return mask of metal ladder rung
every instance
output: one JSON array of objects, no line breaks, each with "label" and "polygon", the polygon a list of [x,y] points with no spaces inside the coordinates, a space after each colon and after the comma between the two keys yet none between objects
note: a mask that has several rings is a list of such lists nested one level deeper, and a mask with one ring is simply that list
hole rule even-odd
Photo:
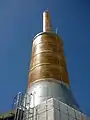
[{"label": "metal ladder rung", "polygon": [[[26,120],[32,120],[33,118],[34,112],[34,108],[32,108],[30,107],[31,95],[30,95],[26,93],[23,97],[22,94],[21,93],[19,94],[15,97],[15,101],[16,100],[14,104],[16,107],[16,114],[14,120],[23,120],[21,119]],[[20,111],[18,110],[19,108],[20,110]],[[28,98],[28,99],[27,100],[27,98]],[[22,110],[23,111],[21,111],[21,110]],[[22,119],[22,117],[23,117],[23,118]]]}]

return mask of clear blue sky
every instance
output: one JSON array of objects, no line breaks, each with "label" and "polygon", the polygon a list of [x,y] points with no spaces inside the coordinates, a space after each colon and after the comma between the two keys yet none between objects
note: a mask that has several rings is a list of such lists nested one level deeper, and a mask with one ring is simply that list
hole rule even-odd
[{"label": "clear blue sky", "polygon": [[20,91],[24,92],[26,88],[27,84],[29,65],[30,57],[31,55],[32,39],[38,32],[42,31],[42,12],[46,9],[48,8],[51,14],[52,22],[54,31],[58,26],[58,33],[62,38],[64,42],[65,53],[69,75],[72,90],[75,97],[82,110],[88,115],[90,115],[90,1],[88,0],[0,0],[0,112],[4,112],[10,110],[11,108],[13,98],[16,93]]}]

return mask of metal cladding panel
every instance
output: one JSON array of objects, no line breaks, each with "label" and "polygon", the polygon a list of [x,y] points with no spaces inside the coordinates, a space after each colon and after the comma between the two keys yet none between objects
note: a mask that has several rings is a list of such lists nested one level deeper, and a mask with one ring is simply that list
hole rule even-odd
[{"label": "metal cladding panel", "polygon": [[59,101],[52,98],[48,100],[47,101],[47,110],[54,108],[53,107],[59,110],[60,109],[59,106]]},{"label": "metal cladding panel", "polygon": [[62,81],[66,83],[67,84],[69,84],[67,68],[66,67],[66,63],[64,55],[62,40],[57,36],[58,35],[54,33],[54,35],[52,32],[46,33],[46,32],[42,34],[40,34],[36,37],[34,39],[32,49],[32,54],[30,66],[30,70],[28,80],[28,87],[30,87],[30,85],[38,80],[38,81],[43,79],[44,78],[53,78],[59,80],[57,81]]},{"label": "metal cladding panel", "polygon": [[[36,113],[33,113],[31,117],[30,118],[30,119],[28,117],[30,115],[27,115],[27,119],[28,120],[90,120],[90,118],[88,117],[84,114],[74,109],[63,103],[59,101],[54,98],[52,98],[50,99],[35,107],[34,106],[35,112]],[[58,109],[57,103],[59,103],[60,109]],[[75,115],[74,113],[75,110]],[[24,120],[26,120],[25,118]],[[69,111],[66,111],[67,110]]]},{"label": "metal cladding panel", "polygon": [[77,119],[71,116],[68,116],[68,120],[75,120]]},{"label": "metal cladding panel", "polygon": [[42,113],[46,111],[46,106],[47,108],[46,104],[46,101],[42,103],[37,106],[37,114],[38,114]]},{"label": "metal cladding panel", "polygon": [[55,120],[54,117],[54,108],[47,111],[47,120]]},{"label": "metal cladding panel", "polygon": [[51,52],[56,52],[60,54],[61,53],[62,53],[61,56],[62,54],[64,58],[64,56],[63,47],[61,41],[60,43],[60,39],[59,41],[56,41],[60,38],[56,39],[55,36],[45,35],[45,34],[41,36],[39,36],[35,39],[36,43],[35,41],[33,45],[32,48],[33,46],[32,53],[32,60],[34,56],[41,53],[42,51],[42,53],[46,52],[46,53],[48,52],[53,53]]},{"label": "metal cladding panel", "polygon": [[53,98],[49,99],[47,101],[47,109],[49,110],[53,108],[54,106],[53,102]]},{"label": "metal cladding panel", "polygon": [[[34,67],[36,68],[32,70],[29,75],[30,79],[34,82],[37,81],[38,79],[38,81],[44,78],[54,78],[60,81],[67,80],[67,76],[63,75],[68,73],[67,72],[65,68],[61,66],[60,68],[58,65],[58,67],[55,65],[50,64],[52,63],[42,63],[37,66]],[[35,81],[34,80],[35,78]]]},{"label": "metal cladding panel", "polygon": [[[68,114],[65,114],[66,113],[60,112],[60,117],[61,119],[60,120],[68,120]],[[58,119],[59,120],[59,119]]]},{"label": "metal cladding panel", "polygon": [[54,109],[54,120],[60,120],[60,111],[58,109]]},{"label": "metal cladding panel", "polygon": [[60,111],[63,113],[68,114],[68,106],[65,104],[61,102],[60,101],[59,107],[60,105]]},{"label": "metal cladding panel", "polygon": [[75,115],[77,119],[81,119],[81,112],[77,111],[76,109],[75,111]]},{"label": "metal cladding panel", "polygon": [[57,55],[53,55],[53,53],[51,52],[47,52],[49,53],[42,52],[42,54],[38,54],[34,56],[31,62],[31,69],[34,69],[34,67],[41,64],[41,65],[44,64],[50,64],[54,65],[52,64],[56,65],[60,65],[61,67],[65,66],[65,62],[62,57],[64,57],[56,54]]},{"label": "metal cladding panel", "polygon": [[35,116],[37,113],[37,108],[38,106],[34,107],[33,106],[33,111],[34,111],[33,115]]},{"label": "metal cladding panel", "polygon": [[75,117],[75,109],[71,108],[73,107],[68,106],[68,112],[69,116],[76,118]]},{"label": "metal cladding panel", "polygon": [[[42,42],[47,41],[53,44],[56,42],[57,43],[58,42],[59,44],[58,44],[59,46],[63,46],[63,43],[61,38],[55,33],[54,32],[42,32],[36,35],[36,36],[34,37],[34,39],[33,39],[33,46],[36,46],[38,44]],[[48,41],[48,39],[46,39],[47,35],[49,37],[51,36],[53,39],[49,39],[49,41]],[[40,39],[39,37],[42,37],[43,39]],[[59,39],[60,39],[60,40]],[[55,41],[56,40],[56,41]],[[58,41],[59,40],[59,41]]]},{"label": "metal cladding panel", "polygon": [[46,120],[46,112],[44,112],[42,113],[37,115],[37,120]]}]

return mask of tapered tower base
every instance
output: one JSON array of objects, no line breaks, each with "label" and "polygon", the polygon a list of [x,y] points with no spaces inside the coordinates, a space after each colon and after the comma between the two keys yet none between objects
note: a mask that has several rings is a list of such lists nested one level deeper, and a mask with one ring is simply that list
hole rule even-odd
[{"label": "tapered tower base", "polygon": [[53,79],[49,80],[48,79],[46,80],[40,81],[35,83],[31,85],[30,90],[28,88],[28,94],[31,94],[31,104],[30,102],[31,107],[33,107],[41,103],[46,100],[50,99],[51,98],[55,98],[60,101],[61,101],[66,104],[78,110],[80,110],[80,109],[74,98],[72,93],[69,87],[69,86],[66,85],[66,84],[58,82],[55,82],[57,81]]}]

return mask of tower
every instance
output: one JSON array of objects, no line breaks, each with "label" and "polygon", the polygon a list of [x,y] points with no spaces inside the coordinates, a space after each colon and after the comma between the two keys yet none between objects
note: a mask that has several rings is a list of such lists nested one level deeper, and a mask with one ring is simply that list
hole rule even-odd
[{"label": "tower", "polygon": [[33,38],[32,53],[30,65],[30,69],[28,79],[28,86],[27,93],[30,95],[32,95],[31,100],[31,104],[30,102],[31,107],[33,107],[37,105],[50,98],[54,98],[65,103],[70,106],[74,108],[79,110],[80,109],[74,98],[69,85],[69,81],[67,69],[66,64],[63,47],[63,42],[61,38],[54,32],[53,33],[49,11],[47,10],[43,12],[43,32],[39,33]]},{"label": "tower", "polygon": [[80,108],[75,100],[70,88],[70,86],[67,68],[64,53],[63,42],[61,38],[56,34],[58,33],[53,32],[50,17],[48,10],[47,10],[43,12],[43,32],[42,32],[38,34],[33,38],[32,53],[30,65],[30,69],[28,77],[28,86],[27,91],[24,95],[20,92],[15,96],[14,103],[15,107],[14,111],[10,111],[9,113],[4,115],[0,115],[0,120],[7,120],[5,119],[12,120],[90,120],[90,118],[81,112]]}]

